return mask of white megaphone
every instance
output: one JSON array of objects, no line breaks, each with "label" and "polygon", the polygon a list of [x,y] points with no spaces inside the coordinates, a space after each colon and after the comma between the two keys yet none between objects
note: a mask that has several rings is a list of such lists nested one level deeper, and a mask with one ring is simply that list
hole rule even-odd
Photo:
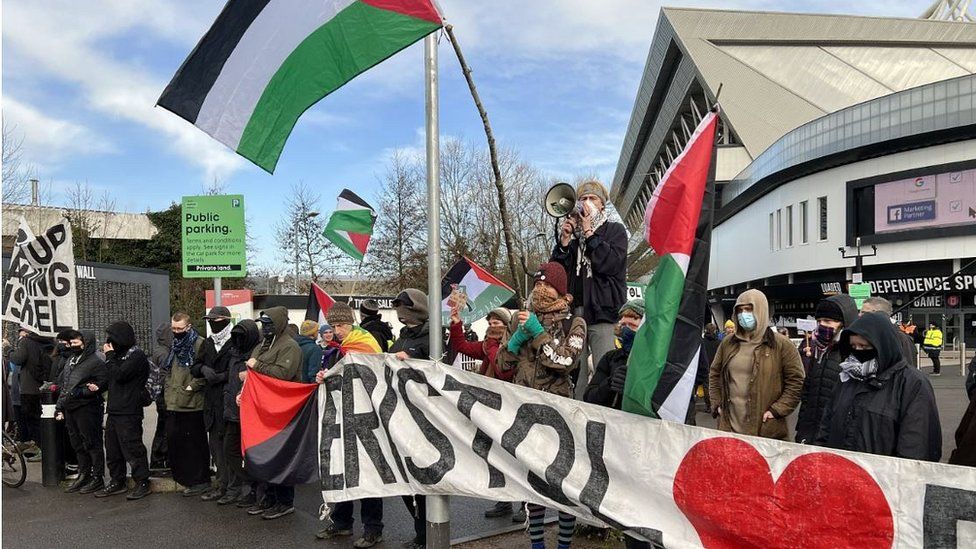
[{"label": "white megaphone", "polygon": [[566,183],[557,183],[549,189],[544,198],[544,210],[551,216],[557,218],[562,218],[572,213],[577,207],[577,197],[575,189],[570,185]]}]

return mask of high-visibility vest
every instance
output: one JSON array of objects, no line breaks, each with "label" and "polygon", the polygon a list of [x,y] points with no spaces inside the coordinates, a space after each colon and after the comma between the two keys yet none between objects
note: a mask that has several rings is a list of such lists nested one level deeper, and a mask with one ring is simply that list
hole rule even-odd
[{"label": "high-visibility vest", "polygon": [[941,348],[943,344],[943,333],[938,329],[931,329],[925,332],[925,337],[923,343],[923,347],[934,347]]}]

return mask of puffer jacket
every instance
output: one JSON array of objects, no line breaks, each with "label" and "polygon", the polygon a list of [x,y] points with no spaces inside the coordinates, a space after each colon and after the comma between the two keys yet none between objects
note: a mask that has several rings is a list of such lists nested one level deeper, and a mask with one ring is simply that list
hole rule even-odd
[{"label": "puffer jacket", "polygon": [[[809,366],[801,394],[801,400],[796,427],[795,441],[799,443],[812,443],[816,438],[822,417],[829,406],[835,391],[840,382],[839,377],[841,371],[840,364],[843,360],[838,346],[835,341],[828,350],[817,360],[813,355],[805,357],[805,349],[801,349],[801,355],[808,359]],[[840,294],[825,299],[838,305],[844,317],[844,327],[850,326],[858,317],[858,311],[854,300],[848,295]]]},{"label": "puffer jacket", "polygon": [[295,340],[285,334],[288,324],[287,308],[278,305],[263,312],[273,321],[274,336],[269,347],[263,350],[264,342],[258,344],[251,353],[251,358],[255,359],[257,364],[252,369],[262,374],[282,380],[299,382],[301,378],[302,355],[301,350]]},{"label": "puffer jacket", "polygon": [[839,449],[918,460],[939,461],[942,449],[942,433],[933,389],[927,377],[920,371],[907,365],[902,356],[894,328],[886,317],[880,314],[865,314],[843,332],[839,343],[841,355],[847,356],[851,353],[850,336],[856,334],[866,339],[877,352],[877,373],[864,380],[852,378],[840,384],[824,417],[816,441],[818,445]]},{"label": "puffer jacket", "polygon": [[231,332],[231,341],[224,345],[231,347],[231,354],[227,374],[227,382],[224,386],[223,401],[224,405],[223,410],[224,419],[228,421],[240,422],[240,411],[235,398],[241,391],[244,383],[240,378],[240,373],[247,370],[245,363],[250,356],[253,349],[257,346],[261,339],[260,331],[256,322],[248,318],[235,325]]},{"label": "puffer jacket", "polygon": [[[96,353],[95,335],[89,332],[83,334],[84,351],[76,360],[73,356],[65,361],[57,381],[59,389],[59,394],[56,406],[56,411],[69,412],[79,409],[87,405],[96,403],[100,406],[103,402],[101,394],[106,389],[108,374],[105,364]],[[93,392],[86,387],[90,383],[95,384],[100,390]]]},{"label": "puffer jacket", "polygon": [[550,260],[562,264],[568,276],[568,288],[573,297],[573,304],[583,305],[583,318],[588,325],[617,322],[620,308],[626,301],[627,234],[626,229],[621,223],[608,220],[598,227],[589,238],[585,239],[585,257],[589,259],[592,269],[592,277],[588,277],[583,265],[577,274],[578,255],[580,251],[580,239],[574,238],[567,247],[562,247],[558,241],[552,252]]},{"label": "puffer jacket", "polygon": [[[524,343],[517,353],[512,353],[507,346],[500,347],[496,356],[497,369],[501,372],[515,371],[513,383],[569,398],[573,393],[572,372],[578,365],[578,357],[585,345],[587,324],[583,318],[571,315],[568,311],[538,315],[544,329],[543,333]],[[510,326],[512,334],[519,328],[517,317],[512,319]]]}]

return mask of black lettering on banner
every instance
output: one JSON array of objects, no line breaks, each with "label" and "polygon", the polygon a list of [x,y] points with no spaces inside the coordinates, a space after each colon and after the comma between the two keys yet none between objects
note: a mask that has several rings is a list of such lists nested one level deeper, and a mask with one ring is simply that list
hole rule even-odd
[{"label": "black lettering on banner", "polygon": [[539,493],[558,503],[568,506],[574,505],[562,491],[562,484],[572,468],[575,460],[575,446],[572,433],[567,423],[557,410],[549,406],[541,404],[524,403],[519,407],[512,425],[504,434],[501,442],[502,446],[515,458],[517,448],[526,438],[534,425],[545,425],[554,429],[558,437],[558,448],[554,461],[546,468],[544,480],[530,470],[527,481]]},{"label": "black lettering on banner", "polygon": [[387,437],[393,455],[394,461],[402,478],[406,479],[406,474],[401,456],[390,435],[390,421],[397,405],[398,399],[393,380],[394,373],[392,368],[388,366],[384,366],[384,376],[387,386],[384,396],[380,403],[379,412],[380,420],[383,426],[383,430]]},{"label": "black lettering on banner", "polygon": [[62,262],[54,262],[49,269],[49,275],[50,279],[49,286],[53,294],[57,297],[62,297],[66,295],[70,292],[70,280],[66,277],[58,277],[57,272],[69,273],[68,267]]},{"label": "black lettering on banner", "polygon": [[441,395],[429,384],[424,373],[420,370],[409,368],[403,368],[397,371],[398,381],[398,389],[408,410],[429,443],[436,448],[440,455],[437,461],[426,467],[417,467],[409,456],[405,458],[407,468],[415,479],[422,484],[430,485],[438,482],[455,466],[455,455],[450,439],[434,426],[417,406],[411,402],[406,389],[407,382],[411,381],[425,385],[428,389],[428,396],[433,398]]},{"label": "black lettering on banner", "polygon": [[355,379],[361,379],[369,394],[372,395],[372,389],[376,387],[376,377],[368,367],[350,363],[344,368],[342,387],[344,464],[345,468],[345,487],[358,487],[359,481],[358,438],[384,484],[396,483],[396,479],[392,470],[386,460],[374,431],[379,428],[379,420],[371,405],[369,412],[355,413],[355,398],[354,383]]},{"label": "black lettering on banner", "polygon": [[[469,385],[458,381],[453,377],[447,374],[443,388],[444,391],[460,391],[457,407],[470,421],[473,404],[479,403],[495,410],[501,410],[502,399],[500,394],[480,387]],[[486,462],[489,475],[489,488],[500,488],[506,486],[504,474],[492,465],[488,460],[489,453],[493,442],[491,438],[481,430],[477,428],[472,444],[472,450]]]},{"label": "black lettering on banner", "polygon": [[606,431],[606,424],[594,421],[587,421],[586,428],[586,446],[590,464],[590,474],[586,484],[580,494],[580,502],[595,514],[599,513],[599,509],[608,489],[609,478],[603,456]]},{"label": "black lettering on banner", "polygon": [[343,489],[344,477],[343,473],[335,474],[330,474],[331,456],[331,446],[333,441],[339,439],[342,434],[340,425],[337,421],[337,408],[332,393],[341,390],[343,380],[339,375],[325,376],[324,383],[326,391],[325,402],[325,407],[320,438],[320,480],[322,489],[327,491]]},{"label": "black lettering on banner", "polygon": [[[36,264],[44,265],[51,261],[54,251],[51,245],[45,237],[38,237],[36,240],[26,245],[26,248]],[[36,246],[41,246],[39,251]]]},{"label": "black lettering on banner", "polygon": [[927,549],[931,548],[958,547],[957,540],[957,521],[976,522],[976,492],[962,489],[927,484],[925,488],[923,523],[923,547]]}]

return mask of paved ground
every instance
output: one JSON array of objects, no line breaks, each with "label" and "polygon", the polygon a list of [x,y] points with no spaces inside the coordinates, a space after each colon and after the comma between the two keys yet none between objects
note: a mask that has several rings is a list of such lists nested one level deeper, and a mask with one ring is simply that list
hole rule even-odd
[{"label": "paved ground", "polygon": [[[354,537],[338,542],[316,541],[313,534],[324,524],[317,520],[317,512],[321,501],[319,493],[311,486],[300,487],[297,492],[295,514],[275,521],[267,521],[249,516],[235,507],[223,507],[171,493],[154,494],[141,501],[129,502],[120,496],[100,500],[89,496],[61,494],[60,490],[40,487],[39,464],[31,463],[29,481],[20,489],[2,489],[2,539],[9,547],[28,548],[69,547],[74,549],[137,546],[153,544],[153,540],[165,540],[165,545],[176,547],[240,548],[272,544],[281,548],[315,545],[326,547],[350,547]],[[930,378],[936,391],[943,431],[943,462],[954,447],[953,434],[968,403],[960,370],[943,366],[943,376]],[[508,518],[489,520],[482,518],[482,512],[490,503],[468,498],[452,498],[452,538],[457,539],[496,531],[512,525]],[[396,547],[412,538],[412,524],[400,498],[392,498],[385,501],[385,541],[379,548]],[[708,414],[698,413],[697,420],[702,427],[714,427],[715,423]],[[506,546],[521,544],[521,535],[501,538]],[[151,436],[155,415],[150,411],[147,417],[147,442]],[[357,522],[356,533],[361,533]]]}]

